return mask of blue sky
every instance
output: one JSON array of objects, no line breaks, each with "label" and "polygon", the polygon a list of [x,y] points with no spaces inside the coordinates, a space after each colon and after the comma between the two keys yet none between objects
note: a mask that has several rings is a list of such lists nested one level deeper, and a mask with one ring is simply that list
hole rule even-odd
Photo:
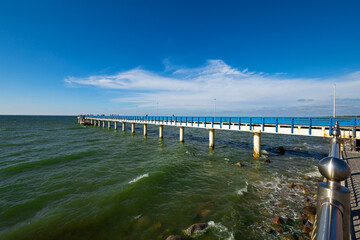
[{"label": "blue sky", "polygon": [[2,0],[0,4],[0,114],[79,114],[83,113],[156,114],[156,108],[159,115],[171,114],[182,115],[212,115],[215,97],[218,115],[267,116],[332,116],[333,83],[337,83],[337,114],[360,114],[360,1],[352,1],[183,1],[10,1]]}]

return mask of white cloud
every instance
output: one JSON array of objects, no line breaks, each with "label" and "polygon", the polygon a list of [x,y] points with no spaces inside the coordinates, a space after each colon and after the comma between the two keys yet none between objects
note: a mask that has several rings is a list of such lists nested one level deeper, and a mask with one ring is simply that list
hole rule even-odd
[{"label": "white cloud", "polygon": [[[188,110],[192,112],[212,112],[213,99],[216,98],[218,111],[238,114],[245,113],[253,115],[262,115],[261,111],[273,116],[282,115],[332,115],[332,104],[333,84],[337,82],[337,97],[342,98],[359,98],[360,80],[360,71],[336,78],[291,78],[283,74],[271,74],[252,72],[247,69],[241,70],[230,66],[221,60],[209,60],[204,66],[196,68],[175,68],[166,61],[166,71],[162,73],[157,73],[137,68],[111,75],[93,76],[83,78],[69,77],[65,79],[68,84],[74,86],[91,86],[105,89],[118,90],[124,90],[120,96],[113,97],[111,101],[133,103],[144,109],[153,107],[155,102],[159,102],[159,109],[170,112],[179,111],[184,112]],[[359,114],[360,106],[352,106],[348,102],[339,113],[344,114]],[[305,110],[311,106],[319,106],[319,112],[313,109]],[[311,99],[311,101],[299,101],[299,99]]]}]

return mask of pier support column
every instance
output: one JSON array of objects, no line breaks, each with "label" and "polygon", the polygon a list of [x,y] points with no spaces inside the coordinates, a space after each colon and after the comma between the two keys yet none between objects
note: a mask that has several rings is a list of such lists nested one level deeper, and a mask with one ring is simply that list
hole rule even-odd
[{"label": "pier support column", "polygon": [[125,132],[125,122],[122,122],[122,131]]},{"label": "pier support column", "polygon": [[95,127],[97,125],[97,121],[95,119],[93,123],[94,125]]},{"label": "pier support column", "polygon": [[99,128],[101,125],[101,121],[100,120],[97,121],[98,123]]},{"label": "pier support column", "polygon": [[132,133],[135,133],[135,123],[134,122],[131,124],[132,128]]},{"label": "pier support column", "polygon": [[163,125],[159,125],[159,138],[161,138],[162,140],[163,136]]},{"label": "pier support column", "polygon": [[105,121],[102,121],[102,127],[105,127]]},{"label": "pier support column", "polygon": [[108,127],[110,130],[111,126],[111,121],[108,121]]},{"label": "pier support column", "polygon": [[181,126],[180,129],[179,141],[182,142],[184,142],[184,127]]},{"label": "pier support column", "polygon": [[214,149],[214,145],[215,146],[214,144],[215,130],[215,129],[209,129],[209,149]]},{"label": "pier support column", "polygon": [[90,122],[92,126],[93,123],[93,120],[91,118]]},{"label": "pier support column", "polygon": [[114,129],[117,130],[117,122],[115,120],[114,125]]},{"label": "pier support column", "polygon": [[261,155],[261,131],[256,131],[254,132],[253,145],[254,143],[253,148],[253,157],[255,158],[259,158]]},{"label": "pier support column", "polygon": [[147,124],[144,124],[144,133],[143,131],[144,136],[147,136]]}]

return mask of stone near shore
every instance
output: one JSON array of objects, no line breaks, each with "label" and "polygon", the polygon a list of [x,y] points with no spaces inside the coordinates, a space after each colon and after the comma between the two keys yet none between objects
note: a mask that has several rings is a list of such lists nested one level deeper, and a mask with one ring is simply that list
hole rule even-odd
[{"label": "stone near shore", "polygon": [[276,151],[277,153],[284,154],[285,152],[285,148],[282,146],[281,146],[277,148]]},{"label": "stone near shore", "polygon": [[314,223],[315,219],[316,209],[314,206],[305,206],[302,210],[303,212],[307,217],[310,222]]},{"label": "stone near shore", "polygon": [[312,230],[308,227],[303,227],[302,232],[306,234],[309,234],[311,231]]},{"label": "stone near shore", "polygon": [[207,223],[197,223],[190,226],[190,227],[183,231],[185,235],[191,237],[196,237],[200,231],[201,232],[202,232],[206,230],[209,226]]},{"label": "stone near shore", "polygon": [[296,185],[293,183],[291,183],[287,185],[289,188],[294,188]]},{"label": "stone near shore", "polygon": [[273,223],[277,225],[281,224],[283,221],[281,218],[282,217],[277,216],[273,218]]},{"label": "stone near shore", "polygon": [[240,162],[238,162],[237,161],[236,166],[240,167],[244,167],[245,165]]},{"label": "stone near shore", "polygon": [[279,225],[274,225],[273,227],[276,231],[281,232],[285,231],[284,230],[284,228]]},{"label": "stone near shore", "polygon": [[290,234],[284,234],[280,236],[280,239],[283,240],[295,240],[295,238]]},{"label": "stone near shore", "polygon": [[265,159],[264,162],[267,163],[271,163],[270,159]]}]

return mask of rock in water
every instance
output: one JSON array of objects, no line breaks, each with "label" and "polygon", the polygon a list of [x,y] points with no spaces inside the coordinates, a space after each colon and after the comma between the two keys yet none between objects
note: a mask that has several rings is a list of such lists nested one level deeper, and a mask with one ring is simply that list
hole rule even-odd
[{"label": "rock in water", "polygon": [[187,240],[185,238],[179,235],[170,235],[170,236],[165,239],[167,240]]},{"label": "rock in water", "polygon": [[295,184],[293,183],[291,183],[287,185],[289,188],[294,188],[295,186]]},{"label": "rock in water", "polygon": [[235,164],[237,165],[235,166],[241,167],[246,166],[240,162],[239,162]]},{"label": "rock in water", "polygon": [[281,146],[277,148],[276,151],[277,153],[284,154],[285,152],[285,148],[282,146]]},{"label": "rock in water", "polygon": [[273,219],[273,223],[278,225],[282,223],[283,221],[279,216],[275,216]]},{"label": "rock in water", "polygon": [[292,235],[288,234],[284,234],[280,236],[280,239],[283,240],[295,240],[295,239]]},{"label": "rock in water", "polygon": [[190,227],[185,230],[184,229],[184,234],[190,237],[195,237],[197,236],[199,232],[203,232],[210,226],[206,223],[197,223],[190,226]]},{"label": "rock in water", "polygon": [[302,209],[303,213],[307,216],[309,221],[313,223],[314,223],[315,219],[316,209],[314,206],[307,206]]},{"label": "rock in water", "polygon": [[270,163],[271,162],[269,158],[268,160],[267,158],[263,161],[266,163]]}]

